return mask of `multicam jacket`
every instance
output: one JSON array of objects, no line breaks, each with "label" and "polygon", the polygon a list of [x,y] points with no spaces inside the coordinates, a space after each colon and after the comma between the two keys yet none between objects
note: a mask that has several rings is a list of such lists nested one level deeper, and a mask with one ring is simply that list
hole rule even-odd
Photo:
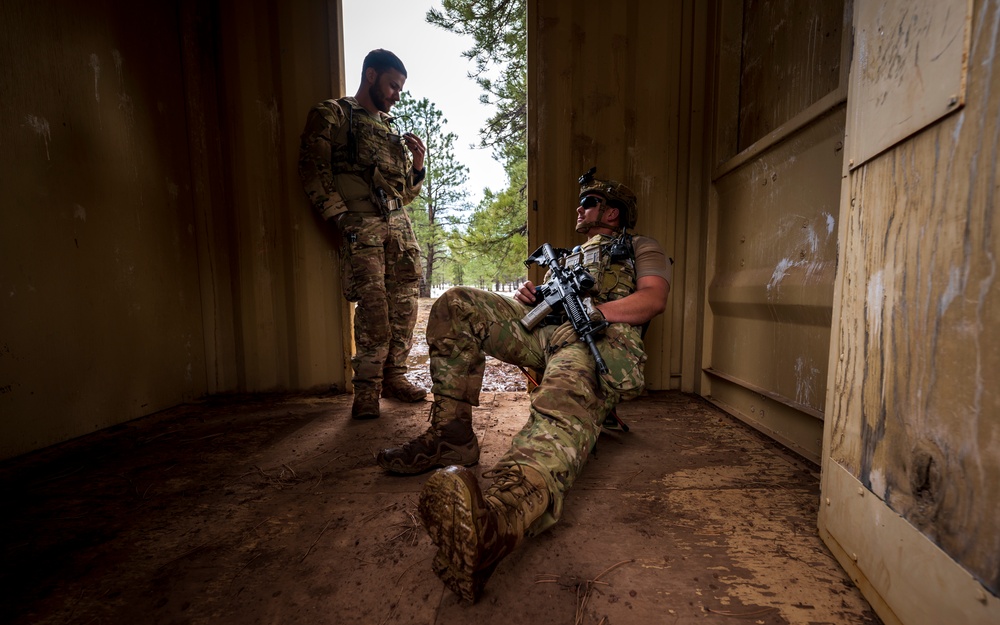
[{"label": "multicam jacket", "polygon": [[318,214],[329,219],[349,210],[366,213],[379,213],[379,196],[407,205],[419,194],[424,171],[414,172],[401,137],[392,126],[392,117],[383,113],[373,116],[352,97],[322,101],[310,110],[300,143],[299,172],[307,196]]}]

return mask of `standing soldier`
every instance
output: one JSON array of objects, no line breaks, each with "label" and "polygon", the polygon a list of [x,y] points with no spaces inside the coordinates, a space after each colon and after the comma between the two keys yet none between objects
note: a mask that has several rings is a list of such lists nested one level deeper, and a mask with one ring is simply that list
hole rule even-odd
[{"label": "standing soldier", "polygon": [[343,293],[348,302],[357,302],[354,323],[355,355],[352,360],[354,393],[352,418],[370,419],[379,417],[379,395],[416,403],[424,398],[426,391],[412,384],[404,377],[416,319],[420,272],[420,251],[405,207],[418,195],[424,175],[425,146],[420,138],[410,133],[400,134],[394,127],[389,111],[398,100],[407,76],[404,65],[394,53],[379,48],[370,52],[364,60],[361,83],[355,96],[323,101],[311,109],[301,139],[299,169],[305,192],[315,210],[326,220],[333,223],[339,235]]},{"label": "standing soldier", "polygon": [[[427,329],[434,399],[428,431],[411,441],[379,452],[377,463],[392,473],[413,474],[440,467],[421,488],[419,507],[422,520],[438,550],[433,563],[434,571],[456,594],[475,602],[496,565],[528,535],[536,534],[555,523],[562,513],[564,497],[583,467],[605,420],[618,402],[638,395],[644,385],[642,327],[666,308],[672,270],[660,245],[652,238],[627,234],[637,221],[636,197],[630,189],[616,181],[595,179],[592,170],[581,178],[575,230],[589,238],[564,259],[564,268],[582,265],[594,279],[589,306],[590,321],[606,331],[594,342],[608,370],[598,374],[590,346],[579,340],[571,322],[549,315],[543,325],[530,332],[520,323],[536,304],[536,287],[529,281],[511,298],[467,287],[452,288],[434,302]],[[507,362],[544,372],[538,386],[531,394],[530,419],[492,470],[482,473],[493,483],[483,492],[474,473],[465,467],[479,462],[479,444],[472,427],[472,407],[478,405],[486,354]]]}]

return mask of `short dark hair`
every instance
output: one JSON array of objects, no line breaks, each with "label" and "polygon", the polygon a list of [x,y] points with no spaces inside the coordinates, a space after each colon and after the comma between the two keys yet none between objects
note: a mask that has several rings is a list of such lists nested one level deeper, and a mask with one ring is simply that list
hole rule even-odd
[{"label": "short dark hair", "polygon": [[383,49],[376,49],[368,53],[363,62],[362,75],[362,82],[364,79],[364,75],[368,68],[373,68],[380,74],[389,69],[393,69],[399,72],[405,77],[407,77],[407,72],[401,60],[393,52]]}]

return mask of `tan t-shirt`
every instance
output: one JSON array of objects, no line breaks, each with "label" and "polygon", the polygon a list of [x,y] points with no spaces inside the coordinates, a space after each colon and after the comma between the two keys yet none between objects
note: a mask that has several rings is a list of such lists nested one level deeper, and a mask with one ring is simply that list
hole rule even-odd
[{"label": "tan t-shirt", "polygon": [[646,276],[660,276],[670,285],[672,281],[672,269],[673,261],[667,258],[661,246],[655,239],[640,235],[633,235],[633,247],[635,254],[637,280]]}]

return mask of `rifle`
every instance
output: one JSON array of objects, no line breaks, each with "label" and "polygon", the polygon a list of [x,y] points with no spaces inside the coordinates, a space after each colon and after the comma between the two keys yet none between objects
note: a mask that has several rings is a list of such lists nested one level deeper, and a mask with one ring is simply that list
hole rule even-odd
[{"label": "rifle", "polygon": [[535,264],[549,269],[550,275],[548,282],[536,288],[536,307],[521,319],[521,324],[530,332],[548,315],[561,309],[565,312],[577,336],[586,343],[595,359],[598,372],[603,374],[609,371],[596,346],[595,339],[609,324],[605,321],[594,322],[590,318],[579,294],[590,293],[596,282],[581,264],[569,269],[565,268],[559,261],[570,252],[564,249],[555,250],[550,244],[545,243],[534,252],[525,262],[526,267]]}]

